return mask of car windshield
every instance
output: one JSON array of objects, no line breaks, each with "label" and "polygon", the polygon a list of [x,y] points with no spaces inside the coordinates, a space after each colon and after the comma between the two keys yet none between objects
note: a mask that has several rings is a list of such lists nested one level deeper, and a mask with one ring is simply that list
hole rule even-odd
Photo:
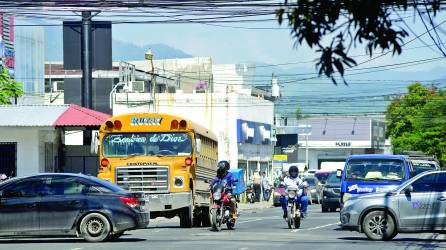
[{"label": "car windshield", "polygon": [[337,177],[336,173],[331,173],[327,179],[327,183],[336,183],[336,184],[341,182],[341,179],[338,177]]},{"label": "car windshield", "polygon": [[315,176],[319,181],[323,181],[327,180],[327,179],[330,174],[331,173],[316,173]]},{"label": "car windshield", "polygon": [[345,176],[347,180],[355,180],[378,181],[401,181],[405,174],[404,171],[404,164],[402,160],[394,159],[350,159],[347,164]]},{"label": "car windshield", "polygon": [[308,178],[305,180],[310,186],[314,186],[316,184],[316,180],[313,178]]},{"label": "car windshield", "polygon": [[120,156],[120,157],[131,156],[189,156],[192,152],[192,141],[190,135],[187,133],[124,133],[120,134],[110,134],[105,137],[103,141],[103,155],[107,157]]}]

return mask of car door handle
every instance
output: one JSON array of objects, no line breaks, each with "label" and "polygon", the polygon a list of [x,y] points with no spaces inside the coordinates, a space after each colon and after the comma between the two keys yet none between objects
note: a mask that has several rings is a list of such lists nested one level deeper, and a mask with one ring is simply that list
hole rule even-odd
[{"label": "car door handle", "polygon": [[76,201],[72,201],[71,200],[70,205],[79,205],[81,202],[77,200]]},{"label": "car door handle", "polygon": [[32,203],[34,204],[28,204],[27,207],[30,208],[36,208],[37,207],[37,203]]},{"label": "car door handle", "polygon": [[442,201],[440,202],[446,201],[446,197],[442,196],[438,198],[438,201]]}]

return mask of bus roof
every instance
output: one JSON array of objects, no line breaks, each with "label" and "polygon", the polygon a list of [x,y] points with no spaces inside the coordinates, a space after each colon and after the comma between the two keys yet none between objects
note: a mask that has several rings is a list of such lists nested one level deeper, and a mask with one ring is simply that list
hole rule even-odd
[{"label": "bus roof", "polygon": [[[186,120],[187,124],[187,129],[189,129],[193,130],[197,133],[204,136],[216,141],[218,140],[214,133],[208,129],[188,119],[168,114],[158,113],[141,112],[139,113],[128,113],[114,116],[110,117],[107,121],[124,120],[129,120],[134,117],[140,118],[143,117],[162,117],[163,119],[172,120],[176,120],[180,121],[182,120]],[[101,125],[100,130],[102,131],[106,131],[105,127],[105,122]],[[124,128],[124,123],[123,126]]]}]

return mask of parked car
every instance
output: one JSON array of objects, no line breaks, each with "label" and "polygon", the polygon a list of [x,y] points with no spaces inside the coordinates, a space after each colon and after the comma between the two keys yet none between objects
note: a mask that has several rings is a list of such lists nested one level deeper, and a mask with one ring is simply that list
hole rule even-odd
[{"label": "parked car", "polygon": [[26,177],[18,177],[0,183],[0,235],[17,236],[79,236],[90,242],[94,242],[118,239],[126,231],[146,227],[149,223],[150,216],[144,201],[142,193],[130,193],[111,183],[94,177],[78,174],[59,173],[61,174],[42,174]]},{"label": "parked car", "polygon": [[400,232],[412,233],[427,232],[444,232],[446,228],[445,219],[446,221],[445,204],[446,199],[445,195],[446,189],[446,171],[429,171],[424,172],[409,180],[390,192],[366,194],[352,197],[345,202],[340,214],[341,224],[343,228],[357,231],[365,233],[368,238],[374,240],[389,240],[393,238]]},{"label": "parked car", "polygon": [[318,170],[313,169],[309,169],[311,170],[308,170],[304,172],[303,171],[302,177],[306,178],[307,177],[313,177],[317,171]]},{"label": "parked car", "polygon": [[439,164],[433,159],[411,159],[409,158],[413,166],[414,171],[414,175],[416,175],[423,172],[433,170],[439,170],[440,168]]},{"label": "parked car", "polygon": [[321,206],[322,212],[336,211],[337,208],[340,208],[340,200],[341,182],[341,178],[337,177],[337,176],[336,172],[332,172],[328,177],[324,186],[322,192]]},{"label": "parked car", "polygon": [[309,185],[307,194],[308,198],[311,203],[318,203],[319,205],[321,198],[320,200],[321,194],[321,187],[317,178],[313,177],[306,177],[305,180],[308,184]]}]

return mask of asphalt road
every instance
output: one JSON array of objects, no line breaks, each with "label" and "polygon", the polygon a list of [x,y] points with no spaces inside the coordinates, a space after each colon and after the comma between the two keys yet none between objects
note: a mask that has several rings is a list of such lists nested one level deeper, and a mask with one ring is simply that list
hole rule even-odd
[{"label": "asphalt road", "polygon": [[374,249],[431,249],[446,248],[446,241],[444,235],[434,234],[400,234],[391,242],[379,242],[369,241],[363,234],[339,230],[338,221],[338,213],[321,213],[319,205],[310,206],[308,218],[302,222],[302,228],[290,230],[281,216],[281,208],[271,208],[243,211],[234,230],[223,230],[219,232],[212,231],[207,228],[182,229],[178,227],[178,219],[158,219],[152,222],[148,229],[128,232],[116,242],[98,243],[88,243],[80,239],[49,238],[31,239],[20,239],[0,238],[0,249],[31,249],[36,250],[63,249],[72,250],[105,249],[109,250],[164,249],[196,250],[203,249],[235,249],[239,250],[260,249],[264,250],[269,249],[340,249],[345,250]]}]

